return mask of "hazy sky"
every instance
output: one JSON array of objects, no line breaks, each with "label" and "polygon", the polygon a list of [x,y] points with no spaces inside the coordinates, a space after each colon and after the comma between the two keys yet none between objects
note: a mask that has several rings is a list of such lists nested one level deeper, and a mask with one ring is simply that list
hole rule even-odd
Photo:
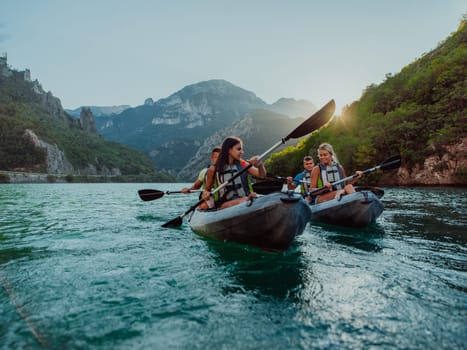
[{"label": "hazy sky", "polygon": [[465,0],[262,0],[183,0],[127,0],[0,0],[0,52],[7,52],[9,64],[16,70],[30,69],[32,79],[38,79],[45,90],[60,98],[64,107],[72,109],[84,105],[105,106],[127,104],[134,106],[142,104],[148,96],[155,100],[166,97],[187,85],[210,79],[225,79],[240,87],[253,92],[269,104],[281,97],[305,98],[319,107],[333,97],[340,108],[359,98],[367,85],[381,83],[387,73],[396,73],[423,54],[433,49],[451,33],[456,30],[467,7]]}]

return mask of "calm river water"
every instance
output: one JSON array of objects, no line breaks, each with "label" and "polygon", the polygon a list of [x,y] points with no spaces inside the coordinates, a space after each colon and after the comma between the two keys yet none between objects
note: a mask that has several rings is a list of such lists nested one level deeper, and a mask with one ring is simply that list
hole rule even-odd
[{"label": "calm river water", "polygon": [[237,244],[211,241],[194,234],[185,223],[180,229],[163,229],[160,225],[181,214],[197,201],[196,195],[168,195],[151,202],[141,202],[136,191],[144,187],[165,190],[179,190],[184,184],[7,184],[0,187],[0,348],[5,349],[359,349],[467,349],[467,202],[465,189],[439,188],[405,189],[385,189],[385,211],[375,224],[363,230],[355,230],[309,224],[290,249],[281,253],[273,253]]}]

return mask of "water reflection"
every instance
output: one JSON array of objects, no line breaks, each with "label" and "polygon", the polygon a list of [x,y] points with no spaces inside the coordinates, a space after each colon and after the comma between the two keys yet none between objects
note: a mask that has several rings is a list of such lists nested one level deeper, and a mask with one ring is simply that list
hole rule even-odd
[{"label": "water reflection", "polygon": [[381,239],[383,238],[385,233],[384,228],[380,223],[374,223],[364,228],[350,228],[327,224],[321,223],[313,223],[310,227],[314,233],[324,234],[328,240],[341,244],[353,247],[368,252],[380,252],[383,248]]},{"label": "water reflection", "polygon": [[404,235],[408,235],[439,242],[452,242],[462,244],[467,243],[467,235],[465,235],[465,227],[467,223],[465,212],[467,208],[467,199],[465,195],[465,190],[458,188],[431,188],[430,190],[410,189],[411,188],[402,190],[390,189],[385,212],[394,227],[394,231]]},{"label": "water reflection", "polygon": [[228,243],[207,239],[205,239],[209,248],[214,254],[214,258],[216,262],[225,267],[226,271],[235,279],[235,283],[228,287],[226,292],[237,292],[239,288],[243,290],[252,291],[257,297],[270,296],[278,298],[296,298],[297,294],[304,282],[304,276],[311,274],[299,247],[296,243],[286,251],[278,253],[276,252],[269,252],[253,247],[229,242]]},{"label": "water reflection", "polygon": [[18,248],[2,249],[0,253],[0,265],[2,265],[14,260],[32,256],[35,252],[32,248],[26,247],[22,248]]}]

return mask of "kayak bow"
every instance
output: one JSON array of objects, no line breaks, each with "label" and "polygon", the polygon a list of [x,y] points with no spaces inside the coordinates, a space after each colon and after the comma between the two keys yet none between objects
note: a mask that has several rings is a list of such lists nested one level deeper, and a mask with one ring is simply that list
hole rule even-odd
[{"label": "kayak bow", "polygon": [[219,240],[230,241],[247,244],[270,250],[284,250],[288,248],[296,236],[302,233],[307,223],[310,219],[310,207],[299,194],[286,194],[277,192],[269,195],[259,196],[251,202],[244,202],[234,206],[219,210],[195,210],[188,221],[193,231],[201,235]]}]

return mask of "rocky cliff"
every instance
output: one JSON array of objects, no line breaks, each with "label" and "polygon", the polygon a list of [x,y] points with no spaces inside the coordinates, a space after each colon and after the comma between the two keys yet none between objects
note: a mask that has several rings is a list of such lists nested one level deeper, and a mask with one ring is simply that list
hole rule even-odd
[{"label": "rocky cliff", "polygon": [[25,129],[25,136],[30,138],[35,147],[41,148],[46,151],[46,159],[47,173],[56,174],[74,174],[74,168],[70,162],[69,162],[64,153],[55,143],[53,145],[42,140],[30,129]]},{"label": "rocky cliff", "polygon": [[95,120],[92,112],[90,108],[85,108],[83,107],[80,114],[80,124],[83,130],[90,133],[97,134],[97,132]]},{"label": "rocky cliff", "polygon": [[18,171],[25,173],[33,172],[38,173],[80,175],[97,175],[101,176],[116,175],[129,175],[133,179],[153,180],[158,179],[166,181],[171,178],[165,174],[157,173],[147,157],[137,151],[116,143],[106,141],[98,136],[94,117],[90,109],[83,109],[79,120],[65,112],[59,99],[50,92],[45,92],[37,80],[31,82],[29,69],[22,72],[9,68],[6,56],[0,56],[0,170],[12,172]]},{"label": "rocky cliff", "polygon": [[467,137],[464,137],[458,144],[443,146],[436,154],[426,158],[422,166],[417,164],[413,167],[409,164],[404,164],[398,169],[397,173],[386,174],[381,178],[380,182],[385,185],[410,186],[439,186],[454,185],[465,186],[467,182]]}]

